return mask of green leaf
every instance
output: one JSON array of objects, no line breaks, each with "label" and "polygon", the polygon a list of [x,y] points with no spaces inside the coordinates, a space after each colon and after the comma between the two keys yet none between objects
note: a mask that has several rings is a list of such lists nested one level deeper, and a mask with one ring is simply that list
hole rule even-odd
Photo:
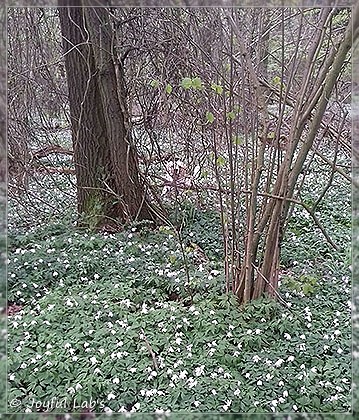
[{"label": "green leaf", "polygon": [[309,284],[304,284],[303,287],[303,292],[305,295],[312,294],[314,290],[313,286]]},{"label": "green leaf", "polygon": [[152,80],[150,84],[152,87],[157,88],[159,87],[159,81],[157,80]]},{"label": "green leaf", "polygon": [[171,94],[171,93],[173,89],[171,85],[172,84],[167,84],[166,86],[166,90],[165,88],[167,94]]},{"label": "green leaf", "polygon": [[217,83],[211,83],[211,89],[215,91],[218,94],[222,94],[223,92],[223,87],[220,85],[215,84]]},{"label": "green leaf", "polygon": [[275,135],[275,132],[269,132],[267,136],[268,138],[273,139],[274,139]]},{"label": "green leaf", "polygon": [[241,145],[243,143],[243,139],[238,136],[234,136],[233,139],[234,144],[239,145]]},{"label": "green leaf", "polygon": [[216,162],[217,166],[222,166],[224,165],[226,161],[225,160],[222,156],[218,156]]},{"label": "green leaf", "polygon": [[227,118],[231,120],[234,120],[235,116],[235,113],[232,111],[231,111],[227,113]]},{"label": "green leaf", "polygon": [[202,82],[200,78],[198,77],[196,77],[192,79],[192,87],[196,89],[201,89],[202,87]]},{"label": "green leaf", "polygon": [[301,404],[301,406],[305,407],[306,405],[310,404],[310,401],[308,397],[307,396],[303,396],[303,397],[298,398],[297,402]]},{"label": "green leaf", "polygon": [[206,111],[206,118],[209,123],[213,123],[214,119],[214,117],[213,113],[212,113],[208,111],[207,113]]},{"label": "green leaf", "polygon": [[280,85],[281,81],[280,77],[279,76],[275,76],[273,79],[273,83],[276,85]]},{"label": "green leaf", "polygon": [[181,82],[181,86],[185,89],[188,89],[192,87],[192,79],[187,77],[185,78],[183,78]]},{"label": "green leaf", "polygon": [[320,399],[316,396],[315,395],[312,397],[311,406],[316,408],[320,410],[321,406],[321,404]]},{"label": "green leaf", "polygon": [[235,105],[233,109],[236,114],[239,114],[241,111],[241,109],[239,105]]}]

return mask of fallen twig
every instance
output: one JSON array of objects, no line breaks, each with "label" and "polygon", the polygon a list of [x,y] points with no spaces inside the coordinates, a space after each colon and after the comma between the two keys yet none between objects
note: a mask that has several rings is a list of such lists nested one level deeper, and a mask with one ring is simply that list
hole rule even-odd
[{"label": "fallen twig", "polygon": [[288,304],[287,303],[282,297],[279,293],[273,286],[270,282],[261,272],[258,268],[259,267],[255,266],[252,262],[252,265],[255,270],[264,280],[273,291],[278,298],[281,304],[288,308]]},{"label": "fallen twig", "polygon": [[158,366],[155,355],[153,351],[151,346],[147,340],[146,336],[143,329],[141,329],[142,334],[147,348],[152,358],[153,364],[156,371],[158,371]]}]

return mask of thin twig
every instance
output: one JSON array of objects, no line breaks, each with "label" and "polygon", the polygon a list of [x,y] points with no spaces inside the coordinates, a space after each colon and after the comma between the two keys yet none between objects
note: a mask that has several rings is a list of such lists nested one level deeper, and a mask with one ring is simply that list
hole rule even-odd
[{"label": "thin twig", "polygon": [[150,344],[148,342],[143,329],[141,329],[142,335],[143,333],[143,338],[145,342],[147,348],[152,358],[153,364],[156,371],[158,371],[158,366],[155,355]]},{"label": "thin twig", "polygon": [[269,281],[252,262],[252,265],[255,270],[264,280],[272,289],[277,296],[280,302],[287,307],[288,307],[288,305],[279,293],[273,286]]},{"label": "thin twig", "polygon": [[329,244],[337,251],[341,250],[340,249],[340,247],[334,243],[326,231],[324,227],[319,220],[312,209],[311,209],[306,205],[303,202],[302,205],[312,218],[315,223],[322,233]]}]

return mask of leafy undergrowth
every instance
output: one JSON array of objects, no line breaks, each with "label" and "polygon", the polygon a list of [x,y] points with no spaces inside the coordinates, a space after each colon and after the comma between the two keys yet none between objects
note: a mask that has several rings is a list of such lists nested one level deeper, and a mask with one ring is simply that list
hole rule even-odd
[{"label": "leafy undergrowth", "polygon": [[[219,217],[215,212],[201,212],[187,204],[178,208],[173,220],[181,223],[181,245],[175,232],[166,226],[152,230],[142,226],[133,226],[118,234],[90,234],[74,228],[74,208],[65,196],[61,198],[69,208],[69,215],[54,223],[61,209],[54,213],[50,206],[39,218],[37,210],[31,217],[26,213],[32,206],[16,203],[11,204],[9,224],[12,235],[9,240],[8,288],[9,313],[8,362],[8,411],[13,412],[82,412],[92,410],[99,412],[148,413],[183,413],[181,418],[196,418],[194,412],[269,413],[279,418],[278,412],[345,412],[351,409],[351,373],[350,200],[345,187],[335,178],[336,183],[318,207],[316,214],[339,250],[334,250],[305,211],[298,206],[293,212],[282,249],[280,295],[285,305],[265,298],[239,309],[234,299],[225,295]],[[310,206],[319,194],[314,187],[309,187],[302,193]],[[41,196],[53,192],[55,188],[47,188]],[[310,185],[318,181],[318,174],[314,174]],[[324,418],[336,418],[328,414]]]},{"label": "leafy undergrowth", "polygon": [[350,410],[351,364],[350,288],[343,258],[338,255],[335,267],[306,272],[306,276],[316,276],[311,289],[298,290],[287,278],[303,271],[299,261],[283,279],[280,292],[287,303],[286,307],[269,299],[258,300],[241,309],[223,291],[224,279],[214,254],[198,255],[196,233],[188,234],[192,240],[181,247],[174,232],[164,226],[154,231],[133,227],[122,233],[89,235],[63,224],[55,224],[10,239],[9,272],[9,298],[14,312],[9,316],[9,346],[8,371],[10,387],[8,398],[9,410],[15,412],[43,411],[66,412],[93,410],[99,412],[270,412],[345,412]]}]

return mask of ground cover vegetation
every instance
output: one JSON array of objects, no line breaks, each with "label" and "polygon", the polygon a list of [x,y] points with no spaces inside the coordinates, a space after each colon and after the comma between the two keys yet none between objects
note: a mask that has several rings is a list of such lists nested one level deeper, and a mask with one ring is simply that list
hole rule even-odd
[{"label": "ground cover vegetation", "polygon": [[[9,199],[8,210],[7,301],[2,303],[8,319],[7,398],[8,410],[14,413],[60,413],[85,418],[97,412],[107,416],[114,413],[196,418],[197,413],[252,413],[258,420],[264,413],[278,419],[283,412],[299,418],[306,413],[348,413],[352,405],[351,338],[352,291],[351,212],[351,175],[350,118],[350,50],[358,10],[345,8],[208,10],[135,8],[119,9],[67,8],[63,1],[58,9],[14,8],[9,13]],[[33,77],[21,77],[31,68]]]},{"label": "ground cover vegetation", "polygon": [[[347,411],[350,406],[351,371],[350,282],[350,193],[339,185],[322,205],[325,222],[342,251],[334,253],[302,211],[293,214],[284,246],[283,271],[279,292],[286,305],[266,298],[256,301],[242,309],[236,308],[235,299],[225,293],[221,261],[219,220],[210,212],[187,208],[182,212],[184,253],[174,231],[168,225],[153,229],[135,225],[118,234],[88,233],[75,227],[70,215],[60,223],[50,214],[42,225],[24,227],[9,237],[8,300],[20,307],[9,319],[9,342],[13,349],[9,357],[10,400],[17,398],[23,402],[19,410],[24,411],[31,406],[33,398],[47,401],[53,395],[66,402],[63,411],[80,401],[97,400],[96,410],[125,411],[218,411],[251,412],[294,411]],[[21,226],[21,208],[14,216],[9,218],[10,225]],[[197,255],[195,244],[209,256]]]}]

